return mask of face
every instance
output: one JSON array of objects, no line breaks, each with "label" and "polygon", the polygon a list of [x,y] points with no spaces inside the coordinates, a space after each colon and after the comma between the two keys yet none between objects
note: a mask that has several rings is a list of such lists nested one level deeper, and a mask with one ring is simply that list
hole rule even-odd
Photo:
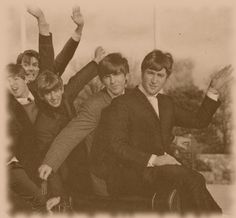
[{"label": "face", "polygon": [[10,91],[14,96],[16,98],[23,98],[28,96],[29,92],[28,86],[27,85],[26,80],[22,79],[21,77],[15,76],[11,76],[9,77],[8,78],[8,86]]},{"label": "face", "polygon": [[115,96],[119,96],[119,95],[123,94],[125,87],[127,79],[127,75],[126,75],[122,73],[117,73],[115,74],[110,74],[103,77],[102,82],[106,88],[108,92]]},{"label": "face", "polygon": [[150,95],[154,95],[158,93],[163,87],[166,82],[167,78],[167,76],[166,69],[163,68],[162,70],[158,71],[153,70],[149,69],[146,69],[142,74],[142,83],[143,87],[148,94]]},{"label": "face", "polygon": [[23,56],[22,62],[22,66],[26,72],[26,80],[30,82],[34,81],[37,77],[39,72],[39,62],[35,57],[31,57],[25,56],[24,58]]},{"label": "face", "polygon": [[44,95],[44,99],[50,106],[55,107],[59,107],[61,103],[62,99],[62,97],[64,90],[62,87],[61,89],[53,90],[48,93]]}]

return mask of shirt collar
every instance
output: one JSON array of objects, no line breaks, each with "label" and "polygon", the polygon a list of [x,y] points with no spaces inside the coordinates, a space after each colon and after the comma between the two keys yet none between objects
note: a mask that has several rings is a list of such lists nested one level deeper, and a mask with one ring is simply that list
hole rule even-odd
[{"label": "shirt collar", "polygon": [[[117,97],[119,97],[113,94],[107,89],[106,90],[109,96],[113,99]],[[125,94],[125,88],[122,93],[121,94],[121,95]]]},{"label": "shirt collar", "polygon": [[29,92],[29,93],[27,97],[21,98],[16,98],[16,99],[21,105],[25,105],[30,103],[30,102],[34,101],[34,97],[30,91]]},{"label": "shirt collar", "polygon": [[164,92],[162,88],[158,93],[154,94],[156,95],[151,95],[147,93],[142,84],[138,84],[140,85],[138,87],[141,92],[148,98],[155,97],[159,94],[163,94]]}]

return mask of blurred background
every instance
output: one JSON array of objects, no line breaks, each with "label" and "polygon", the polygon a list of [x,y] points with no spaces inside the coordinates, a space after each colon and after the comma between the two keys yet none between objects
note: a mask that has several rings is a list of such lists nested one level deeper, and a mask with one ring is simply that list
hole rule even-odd
[{"label": "blurred background", "polygon": [[[176,103],[187,109],[194,111],[201,102],[209,83],[210,75],[227,65],[233,63],[233,42],[234,38],[233,31],[233,16],[232,1],[177,1],[141,1],[130,0],[110,1],[106,0],[92,1],[81,0],[77,1],[68,0],[66,1],[42,1],[11,2],[6,6],[7,52],[6,51],[7,62],[15,62],[18,54],[26,49],[33,49],[38,50],[38,32],[36,20],[26,12],[25,4],[29,4],[41,7],[44,12],[53,34],[54,49],[57,54],[71,35],[75,27],[70,17],[73,5],[79,5],[85,21],[82,38],[73,59],[68,66],[63,76],[64,83],[68,80],[70,76],[76,72],[93,58],[94,51],[97,46],[101,46],[108,52],[120,52],[128,59],[130,67],[130,77],[129,86],[133,87],[140,82],[140,66],[143,56],[155,48],[171,53],[175,61],[173,72],[164,90],[173,97]],[[225,213],[229,213],[232,200],[230,195],[233,175],[233,164],[231,160],[232,136],[232,102],[230,86],[225,86],[222,91],[222,103],[209,127],[202,130],[189,130],[181,128],[175,128],[175,134],[184,136],[191,137],[191,143],[181,156],[187,165],[199,171],[205,176],[210,190],[222,207]],[[82,101],[102,87],[99,81],[96,77],[79,95],[75,103],[77,110]]]}]

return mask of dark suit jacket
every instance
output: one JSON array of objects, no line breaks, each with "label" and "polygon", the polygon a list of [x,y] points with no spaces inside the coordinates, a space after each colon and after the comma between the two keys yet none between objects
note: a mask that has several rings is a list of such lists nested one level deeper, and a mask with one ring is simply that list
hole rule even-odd
[{"label": "dark suit jacket", "polygon": [[36,134],[35,130],[34,125],[30,120],[27,114],[21,104],[10,94],[8,96],[9,112],[10,118],[8,126],[8,131],[11,141],[9,148],[10,154],[9,153],[10,158],[14,156],[18,159],[24,168],[26,172],[31,179],[34,179],[38,178],[37,172],[37,168],[39,164],[39,151],[38,147],[36,143]]},{"label": "dark suit jacket", "polygon": [[143,169],[147,167],[148,162],[152,154],[161,155],[165,152],[169,152],[169,146],[173,138],[172,133],[173,126],[180,126],[190,128],[202,128],[208,125],[219,104],[219,103],[207,97],[206,96],[201,106],[196,113],[183,110],[174,104],[171,98],[165,95],[161,95],[158,101],[159,109],[159,119],[152,106],[144,94],[137,88],[130,93],[119,97],[113,100],[111,104],[102,113],[101,120],[97,130],[92,148],[91,158],[93,173],[102,178],[107,179],[108,187],[111,193],[116,189],[121,189],[123,183],[130,183],[130,185],[140,187]]}]

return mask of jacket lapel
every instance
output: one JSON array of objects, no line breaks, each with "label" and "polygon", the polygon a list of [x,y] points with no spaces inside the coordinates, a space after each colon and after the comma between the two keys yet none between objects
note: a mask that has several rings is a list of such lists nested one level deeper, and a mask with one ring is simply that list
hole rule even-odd
[{"label": "jacket lapel", "polygon": [[153,107],[149,101],[144,94],[140,91],[138,87],[135,88],[136,94],[137,96],[142,103],[142,104],[145,109],[151,113],[156,122],[154,122],[158,125],[159,124],[160,126],[160,120],[155,111]]},{"label": "jacket lapel", "polygon": [[17,119],[22,125],[26,125],[32,127],[33,129],[33,124],[30,120],[27,114],[23,108],[23,107],[12,95],[9,100],[10,109],[14,111],[13,112],[15,115]]}]

